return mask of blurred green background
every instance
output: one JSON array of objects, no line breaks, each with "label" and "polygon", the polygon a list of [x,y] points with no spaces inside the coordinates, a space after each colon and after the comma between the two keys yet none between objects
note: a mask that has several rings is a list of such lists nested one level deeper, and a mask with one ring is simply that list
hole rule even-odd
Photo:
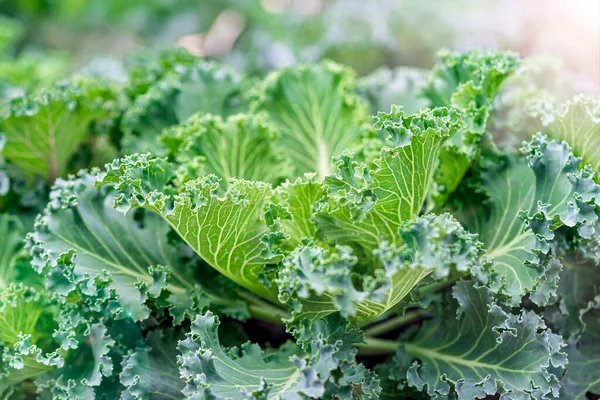
[{"label": "blurred green background", "polygon": [[153,49],[176,45],[185,47],[195,54],[224,61],[238,69],[251,74],[294,63],[328,58],[348,64],[364,75],[382,66],[430,67],[438,50],[442,48],[461,50],[477,47],[514,49],[524,56],[548,54],[554,58],[552,68],[564,69],[568,73],[576,91],[594,94],[600,93],[600,2],[596,0],[511,0],[487,1],[483,0],[427,1],[402,0],[44,0],[0,0],[0,81],[5,91],[17,88],[29,90],[43,82],[52,81],[79,69],[117,79],[124,79],[123,67],[119,60],[127,59],[137,48]]}]

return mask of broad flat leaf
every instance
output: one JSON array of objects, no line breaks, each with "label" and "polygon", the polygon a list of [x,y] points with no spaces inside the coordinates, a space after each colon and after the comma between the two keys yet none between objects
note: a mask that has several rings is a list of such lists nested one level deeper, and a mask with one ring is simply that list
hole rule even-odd
[{"label": "broad flat leaf", "polygon": [[584,314],[582,318],[586,326],[584,331],[579,339],[573,337],[569,342],[567,349],[569,361],[567,370],[561,381],[561,399],[581,399],[586,398],[586,393],[590,392],[597,396],[600,396],[600,309],[596,303],[596,308],[591,309]]},{"label": "broad flat leaf", "polygon": [[378,157],[373,162],[375,168],[369,170],[366,165],[354,161],[351,153],[345,153],[336,159],[335,164],[337,168],[336,174],[326,178],[324,184],[328,190],[330,200],[328,206],[316,214],[318,234],[343,245],[353,245],[363,248],[367,255],[383,241],[397,242],[397,231],[402,222],[411,220],[419,214],[432,180],[443,139],[451,135],[456,128],[458,121],[455,113],[445,108],[424,111],[406,117],[400,107],[393,107],[390,113],[378,113],[376,127],[389,135]]},{"label": "broad flat leaf", "polygon": [[429,101],[423,96],[422,92],[427,82],[427,71],[415,68],[403,67],[392,69],[383,67],[377,70],[367,76],[360,78],[358,82],[358,91],[362,97],[366,99],[371,105],[370,112],[375,115],[378,111],[389,110],[392,105],[401,105],[407,114],[412,114],[417,112],[428,105]]},{"label": "broad flat leaf", "polygon": [[120,382],[127,388],[122,394],[122,399],[143,399],[148,398],[157,399],[184,399],[183,390],[185,385],[184,380],[180,379],[176,356],[178,342],[183,339],[183,335],[172,329],[163,330],[157,329],[148,333],[145,342],[140,344],[135,350],[130,352],[124,359],[122,363],[123,370],[120,374]]},{"label": "broad flat leaf", "polygon": [[101,83],[79,79],[61,82],[31,97],[19,97],[11,100],[8,109],[0,119],[0,132],[6,136],[6,144],[3,152],[6,159],[16,166],[31,180],[37,176],[41,176],[50,182],[64,175],[68,162],[87,135],[90,124],[98,120],[110,118],[115,107],[115,95],[109,87]]},{"label": "broad flat leaf", "polygon": [[[218,331],[219,319],[210,313],[196,317],[186,340],[180,342],[179,347],[182,354],[178,357],[181,377],[188,383],[183,392],[191,399],[215,398],[220,399],[241,399],[254,398],[267,399],[298,400],[306,398],[336,398],[332,395],[346,393],[348,399],[359,398],[354,393],[363,393],[363,399],[376,399],[379,390],[375,377],[361,366],[353,363],[353,355],[348,353],[342,341],[348,335],[334,336],[334,340],[317,333],[305,347],[310,354],[305,354],[289,342],[276,351],[266,354],[257,346],[249,343],[242,345],[240,349],[224,349],[219,342]],[[328,331],[320,328],[316,331],[323,333]]]},{"label": "broad flat leaf", "polygon": [[566,102],[550,112],[542,116],[542,121],[543,127],[540,128],[541,132],[556,140],[566,140],[572,148],[574,154],[578,157],[582,158],[583,165],[590,165],[592,169],[596,174],[596,182],[600,173],[600,100],[582,96],[578,96],[571,101]]},{"label": "broad flat leaf", "polygon": [[422,279],[431,274],[438,279],[447,277],[451,270],[462,272],[484,269],[483,250],[475,235],[467,233],[448,213],[441,216],[430,215],[405,222],[398,228],[398,236],[402,245],[396,246],[384,243],[374,251],[373,263],[375,270],[368,274],[359,273],[360,258],[353,255],[350,248],[339,246],[333,251],[310,245],[299,247],[284,258],[277,280],[280,302],[292,304],[294,317],[315,320],[339,311],[342,316],[361,321],[369,321],[379,316],[402,300]]},{"label": "broad flat leaf", "polygon": [[285,152],[276,145],[277,135],[261,116],[239,114],[223,120],[220,116],[207,115],[199,113],[192,116],[187,121],[164,132],[161,139],[169,148],[170,155],[180,164],[185,176],[195,177],[209,174],[213,174],[226,181],[230,178],[235,178],[266,182],[277,184],[290,174],[290,166],[286,164]]},{"label": "broad flat leaf", "polygon": [[134,155],[108,165],[108,171],[98,179],[98,184],[114,184],[119,193],[115,200],[115,207],[124,211],[137,207],[143,207],[161,216],[201,258],[218,271],[235,282],[266,298],[276,301],[275,291],[264,286],[258,278],[267,263],[276,263],[277,259],[267,252],[268,241],[277,239],[278,234],[271,232],[264,218],[264,208],[272,196],[272,190],[269,184],[235,179],[229,179],[226,192],[220,197],[218,193],[219,181],[213,174],[187,182],[179,188],[180,194],[171,194],[175,189],[167,185],[174,175],[168,171],[172,168],[162,159],[147,160],[145,156]]},{"label": "broad flat leaf", "polygon": [[[111,186],[98,189],[94,186],[95,177],[84,173],[79,178],[67,181],[59,180],[51,194],[51,201],[43,214],[38,219],[34,232],[28,236],[28,247],[34,257],[33,264],[47,276],[47,286],[54,294],[67,297],[79,282],[110,278],[110,288],[115,290],[124,309],[122,317],[132,317],[135,321],[148,317],[149,310],[144,303],[149,296],[157,298],[165,288],[176,296],[187,297],[186,291],[194,289],[194,279],[190,277],[191,266],[181,261],[176,247],[169,244],[167,238],[169,227],[161,218],[152,214],[145,215],[142,222],[136,221],[133,214],[125,216],[111,207],[116,193]],[[74,254],[74,268],[67,272],[60,261],[61,256]]]},{"label": "broad flat leaf", "polygon": [[529,160],[508,158],[504,163],[500,162],[481,173],[481,188],[489,196],[484,204],[467,206],[460,220],[470,231],[478,234],[488,252],[487,257],[494,262],[494,271],[498,274],[499,280],[490,284],[510,298],[511,304],[517,305],[525,294],[532,293],[531,299],[539,305],[546,305],[554,298],[557,283],[556,278],[561,265],[551,255],[549,244],[554,237],[553,230],[561,226],[573,227],[579,236],[588,237],[594,236],[594,225],[598,218],[596,208],[600,201],[600,188],[592,181],[589,169],[578,170],[579,162],[566,143],[559,143],[538,135],[525,147]]},{"label": "broad flat leaf", "polygon": [[503,81],[513,73],[518,63],[518,58],[514,53],[474,50],[466,53],[457,53],[445,51],[438,53],[439,60],[432,70],[428,85],[424,88],[423,95],[429,99],[431,107],[447,106],[459,111],[460,117],[464,124],[450,139],[446,141],[440,155],[440,164],[435,177],[436,187],[432,193],[437,203],[444,203],[448,196],[455,191],[478,152],[480,143],[484,135],[493,102]]},{"label": "broad flat leaf", "polygon": [[251,110],[255,112],[266,111],[270,122],[280,134],[280,143],[292,160],[296,176],[305,173],[316,172],[321,179],[331,173],[331,158],[352,145],[359,139],[363,126],[368,120],[367,109],[356,93],[356,83],[354,73],[350,70],[332,62],[323,62],[315,65],[307,65],[284,68],[270,74],[253,92],[251,102]]},{"label": "broad flat leaf", "polygon": [[123,140],[124,153],[152,151],[156,153],[162,150],[157,140],[163,129],[182,122],[195,113],[211,114],[225,117],[245,109],[240,99],[243,83],[242,77],[227,67],[197,59],[192,65],[181,65],[177,69],[164,74],[160,79],[152,83],[145,92],[135,98],[124,114],[122,122],[122,127],[125,133]]},{"label": "broad flat leaf", "polygon": [[495,304],[489,290],[485,287],[477,287],[471,282],[460,281],[455,287],[453,294],[455,301],[450,309],[431,320],[425,321],[418,335],[400,345],[395,357],[397,379],[407,379],[410,385],[434,397],[448,396],[454,390],[459,399],[472,399],[500,393],[501,398],[516,399],[541,398],[558,395],[559,385],[558,379],[549,370],[549,366],[562,367],[566,366],[566,355],[560,351],[564,344],[560,337],[547,329],[539,316],[528,310],[519,315],[508,314]]}]

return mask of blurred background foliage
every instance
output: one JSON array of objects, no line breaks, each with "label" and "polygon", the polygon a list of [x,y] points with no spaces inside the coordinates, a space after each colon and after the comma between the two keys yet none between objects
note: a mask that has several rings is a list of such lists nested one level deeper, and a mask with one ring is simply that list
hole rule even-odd
[{"label": "blurred background foliage", "polygon": [[4,85],[30,90],[41,83],[53,80],[81,68],[118,79],[123,76],[121,64],[106,55],[120,59],[139,48],[160,48],[175,44],[187,48],[194,54],[225,60],[233,66],[250,74],[293,63],[328,58],[347,64],[366,74],[382,66],[430,67],[438,50],[442,48],[461,50],[477,47],[514,49],[523,55],[550,54],[556,57],[555,63],[569,72],[578,92],[600,92],[600,3],[596,0],[532,0],[525,2],[517,0],[486,1],[482,0],[457,0],[450,3],[440,0],[417,1],[411,0],[80,0],[0,0],[0,53],[0,79]]}]

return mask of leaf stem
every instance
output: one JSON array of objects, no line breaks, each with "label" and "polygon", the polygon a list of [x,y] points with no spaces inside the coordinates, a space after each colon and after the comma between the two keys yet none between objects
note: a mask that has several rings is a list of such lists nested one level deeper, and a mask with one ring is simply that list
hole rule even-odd
[{"label": "leaf stem", "polygon": [[450,279],[434,282],[417,289],[419,293],[434,293],[442,290],[452,285],[460,279],[462,278],[462,276],[458,276]]},{"label": "leaf stem", "polygon": [[239,297],[249,302],[249,310],[252,315],[260,319],[281,324],[282,324],[282,319],[287,319],[291,317],[288,312],[254,295],[243,290],[238,289],[236,292]]},{"label": "leaf stem", "polygon": [[393,353],[395,353],[396,350],[401,343],[396,341],[381,339],[370,337],[365,337],[365,343],[357,343],[353,345],[358,349],[359,355],[367,356],[382,355]]},{"label": "leaf stem", "polygon": [[426,317],[432,316],[428,310],[423,309],[419,309],[401,316],[396,316],[379,323],[368,328],[364,330],[365,335],[370,336],[379,336],[399,327],[406,325]]}]

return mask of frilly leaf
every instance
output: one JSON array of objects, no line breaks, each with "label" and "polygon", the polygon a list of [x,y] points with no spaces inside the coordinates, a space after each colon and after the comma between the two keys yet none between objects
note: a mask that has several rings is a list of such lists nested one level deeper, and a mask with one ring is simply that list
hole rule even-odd
[{"label": "frilly leaf", "polygon": [[600,270],[599,266],[574,254],[570,254],[561,258],[563,269],[560,274],[560,279],[558,286],[557,293],[559,297],[558,307],[546,309],[544,315],[548,321],[552,324],[554,331],[561,334],[566,338],[570,338],[579,334],[584,330],[585,326],[582,316],[592,308],[600,304]]},{"label": "frilly leaf", "polygon": [[59,354],[54,352],[55,346],[51,335],[57,326],[53,313],[57,311],[55,305],[42,291],[15,284],[0,289],[0,394],[10,387],[16,390],[22,382],[33,379],[51,371],[57,366],[62,366],[63,361]]},{"label": "frilly leaf", "polygon": [[[186,182],[182,187],[175,188],[168,185],[172,176],[169,172],[170,166],[162,159],[149,160],[144,156],[133,155],[107,166],[107,171],[98,178],[98,185],[114,184],[118,193],[115,199],[115,207],[124,211],[138,207],[143,207],[160,215],[183,239],[196,253],[215,269],[235,282],[268,299],[275,300],[276,296],[273,289],[266,288],[259,278],[266,264],[277,262],[278,255],[269,253],[269,243],[278,241],[283,236],[265,222],[264,208],[272,196],[272,190],[270,184],[234,179],[230,179],[226,191],[222,197],[218,195],[219,181],[216,176],[210,175]],[[172,195],[176,190],[180,190],[178,194]]]},{"label": "frilly leaf", "polygon": [[447,106],[457,110],[464,124],[458,132],[445,142],[440,155],[440,164],[435,177],[436,186],[433,195],[437,203],[443,203],[451,193],[455,191],[478,152],[495,98],[503,81],[513,73],[519,61],[517,55],[511,52],[473,50],[465,53],[457,53],[446,51],[440,52],[438,56],[439,60],[432,70],[428,85],[424,90],[424,96],[429,99],[431,107]]},{"label": "frilly leaf", "polygon": [[[434,397],[448,396],[455,392],[458,399],[472,399],[500,393],[501,398],[543,398],[558,395],[559,385],[557,377],[550,372],[551,368],[564,368],[566,364],[566,355],[560,351],[565,345],[561,338],[547,329],[542,319],[533,312],[526,311],[519,315],[508,314],[495,304],[489,290],[485,287],[478,287],[471,282],[460,281],[455,287],[453,294],[456,300],[448,311],[429,321],[425,321],[419,335],[400,345],[394,358],[396,379],[407,379],[408,384]],[[447,317],[455,313],[456,319]]]},{"label": "frilly leaf", "polygon": [[283,68],[270,74],[251,93],[250,105],[253,112],[266,111],[268,118],[280,135],[279,143],[292,160],[295,175],[316,172],[321,179],[331,172],[331,158],[355,143],[361,135],[361,127],[368,121],[367,108],[356,93],[356,80],[354,72],[338,64],[327,61],[316,64]]},{"label": "frilly leaf", "polygon": [[198,57],[193,55],[188,51],[182,48],[176,47],[162,50],[156,53],[146,54],[141,53],[137,54],[129,68],[129,80],[128,84],[124,89],[129,98],[134,98],[148,91],[151,86],[168,74],[173,72],[177,73],[181,73],[186,69],[198,62]]},{"label": "frilly leaf", "polygon": [[195,60],[185,60],[175,68],[170,68],[157,79],[149,83],[146,91],[136,96],[131,104],[123,115],[122,126],[124,132],[123,145],[125,153],[142,152],[150,151],[157,154],[164,151],[159,143],[158,138],[164,128],[183,122],[195,113],[210,114],[221,116],[231,115],[244,109],[241,96],[244,79],[228,67],[196,58]]},{"label": "frilly leaf", "polygon": [[275,205],[272,205],[266,216],[273,221],[279,219],[283,229],[287,236],[285,244],[290,250],[303,242],[311,240],[315,237],[317,228],[314,222],[313,217],[320,202],[325,195],[325,189],[322,183],[317,180],[316,174],[306,174],[292,182],[287,181],[275,189]]},{"label": "frilly leaf", "polygon": [[401,108],[394,105],[390,113],[378,113],[375,127],[387,133],[386,143],[388,147],[383,148],[378,158],[373,161],[375,168],[371,170],[366,165],[355,161],[350,153],[344,153],[335,159],[336,174],[326,178],[324,184],[328,190],[329,204],[316,215],[318,234],[338,243],[362,248],[368,254],[383,241],[397,242],[396,232],[403,221],[409,221],[420,213],[437,164],[437,159],[443,139],[451,135],[455,130],[459,122],[455,112],[445,108],[426,110],[406,117]]},{"label": "frilly leaf", "polygon": [[475,235],[467,233],[448,213],[440,216],[429,215],[404,222],[397,231],[402,244],[398,246],[385,242],[373,252],[375,267],[371,274],[360,274],[357,265],[359,260],[348,247],[338,246],[333,252],[310,244],[299,247],[284,258],[277,280],[280,302],[291,304],[294,310],[294,317],[315,320],[338,311],[344,316],[359,320],[370,320],[379,316],[402,300],[422,279],[431,274],[438,279],[446,278],[451,271],[481,273],[487,269],[483,256],[483,250]]},{"label": "frilly leaf", "polygon": [[177,363],[175,355],[177,350],[178,341],[184,337],[176,330],[171,329],[165,330],[156,329],[148,333],[145,343],[140,343],[136,349],[129,352],[122,362],[122,371],[120,375],[120,381],[126,388],[122,395],[122,399],[145,399],[150,397],[176,399],[184,399],[183,390],[185,385],[179,374]]},{"label": "frilly leaf", "polygon": [[596,396],[600,395],[600,313],[600,298],[594,308],[586,312],[581,316],[585,326],[585,329],[579,338],[574,337],[569,340],[567,350],[569,361],[568,367],[561,381],[561,399],[581,398],[585,398],[588,393]]},{"label": "frilly leaf", "polygon": [[27,236],[27,246],[33,256],[33,265],[47,277],[47,287],[55,295],[64,300],[79,284],[101,278],[109,281],[109,288],[117,293],[124,311],[120,318],[131,317],[135,320],[142,320],[150,314],[145,302],[149,297],[157,298],[164,289],[177,296],[188,298],[187,290],[194,290],[194,280],[191,276],[192,266],[185,263],[174,246],[167,242],[168,224],[153,214],[145,215],[142,221],[136,221],[134,214],[125,216],[112,208],[115,192],[112,187],[95,188],[94,184],[96,177],[83,172],[79,178],[66,181],[58,180],[52,192],[50,203],[36,223],[35,231]]},{"label": "frilly leaf", "polygon": [[341,347],[343,342],[318,335],[318,339],[310,339],[312,345],[304,347],[310,352],[306,355],[289,343],[277,350],[265,355],[258,346],[249,343],[241,346],[240,350],[222,348],[219,341],[218,333],[219,319],[210,313],[197,316],[186,339],[178,344],[182,354],[178,357],[181,377],[188,383],[183,393],[191,399],[213,398],[218,399],[276,398],[280,399],[325,398],[334,398],[333,394],[345,393],[348,399],[358,398],[357,393],[364,392],[364,399],[376,399],[380,389],[375,376],[367,371],[362,366],[345,360],[351,358]]},{"label": "frilly leaf", "polygon": [[572,101],[568,101],[549,111],[541,115],[541,119],[543,126],[541,132],[558,141],[563,140],[567,141],[572,148],[574,154],[582,159],[584,165],[590,165],[591,169],[596,175],[596,182],[600,173],[600,153],[598,150],[600,147],[600,99],[582,96],[576,96]]},{"label": "frilly leaf", "polygon": [[98,120],[110,119],[117,106],[116,95],[111,87],[101,82],[79,78],[68,81],[62,81],[34,96],[29,97],[23,96],[12,99],[5,114],[0,118],[0,132],[6,136],[6,145],[3,152],[5,158],[21,170],[30,181],[37,176],[41,176],[50,182],[64,175],[68,162],[87,135],[90,124]]},{"label": "frilly leaf", "polygon": [[51,391],[53,399],[95,398],[96,391],[104,379],[112,375],[114,367],[113,361],[109,353],[116,342],[110,336],[106,327],[99,324],[90,324],[88,332],[86,336],[86,342],[79,350],[79,360],[67,360],[64,368],[56,372],[57,377],[52,383],[52,387]]},{"label": "frilly leaf", "polygon": [[598,219],[597,208],[600,201],[600,188],[593,182],[591,173],[587,167],[579,171],[579,159],[573,156],[570,148],[565,142],[559,143],[537,134],[523,149],[529,154],[527,163],[523,159],[509,158],[505,163],[490,167],[481,174],[481,188],[489,197],[485,204],[465,207],[461,220],[467,228],[478,234],[486,249],[490,260],[494,262],[494,270],[499,279],[493,278],[489,282],[493,290],[508,296],[511,303],[516,305],[525,294],[531,293],[531,298],[536,304],[545,305],[554,300],[556,294],[557,280],[560,264],[550,250],[550,245],[555,236],[554,231],[561,226],[572,227],[580,237],[591,237],[595,231],[595,224]]},{"label": "frilly leaf", "polygon": [[277,135],[267,123],[263,115],[254,115],[238,114],[224,119],[214,115],[198,113],[190,117],[187,121],[164,132],[161,139],[169,148],[169,154],[180,166],[179,180],[188,180],[202,175],[213,174],[226,181],[230,178],[235,178],[266,182],[277,184],[290,175],[290,168],[284,155],[285,151],[276,145]]}]

